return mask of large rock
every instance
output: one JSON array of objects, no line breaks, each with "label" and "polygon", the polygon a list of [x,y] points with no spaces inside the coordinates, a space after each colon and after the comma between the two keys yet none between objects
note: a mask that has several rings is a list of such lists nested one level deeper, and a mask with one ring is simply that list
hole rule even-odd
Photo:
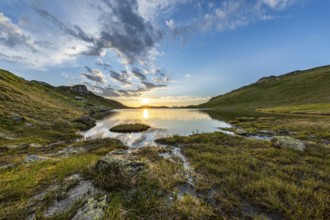
[{"label": "large rock", "polygon": [[106,170],[109,172],[120,173],[122,176],[133,177],[140,171],[144,168],[144,163],[141,162],[138,158],[134,156],[127,150],[116,150],[110,152],[100,159],[97,163],[96,168],[98,171],[102,171]]},{"label": "large rock", "polygon": [[283,136],[276,136],[271,139],[272,146],[280,148],[289,148],[300,151],[304,151],[305,147],[305,144],[301,141],[297,139],[291,137]]},{"label": "large rock", "polygon": [[95,119],[88,116],[82,116],[74,120],[74,122],[79,122],[89,127],[92,127],[96,125],[95,123],[96,121]]}]

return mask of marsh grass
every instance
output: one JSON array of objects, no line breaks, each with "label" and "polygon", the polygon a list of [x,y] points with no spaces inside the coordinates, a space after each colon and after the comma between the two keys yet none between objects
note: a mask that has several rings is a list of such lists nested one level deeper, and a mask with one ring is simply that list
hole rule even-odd
[{"label": "marsh grass", "polygon": [[132,124],[122,124],[115,126],[110,129],[110,131],[114,132],[123,133],[129,133],[140,132],[148,130],[150,127],[150,126],[143,124],[139,123],[136,123]]},{"label": "marsh grass", "polygon": [[330,150],[315,144],[308,145],[306,151],[302,153],[287,149],[279,149],[271,147],[269,142],[253,140],[239,137],[232,137],[219,133],[203,134],[186,137],[177,137],[162,139],[158,142],[169,144],[179,144],[183,146],[183,151],[188,157],[196,172],[202,174],[202,178],[197,178],[196,189],[206,193],[212,190],[213,194],[212,198],[215,202],[215,207],[218,211],[218,214],[230,217],[241,217],[244,215],[243,210],[246,203],[259,208],[266,214],[274,213],[280,217],[298,219],[324,219],[329,213],[329,203],[330,181],[328,173],[330,172]]}]

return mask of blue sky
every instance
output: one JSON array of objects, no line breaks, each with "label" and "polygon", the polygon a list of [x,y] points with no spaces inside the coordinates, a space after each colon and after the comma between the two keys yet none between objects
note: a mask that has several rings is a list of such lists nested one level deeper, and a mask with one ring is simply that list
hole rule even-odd
[{"label": "blue sky", "polygon": [[251,83],[264,76],[282,74],[299,69],[304,69],[330,64],[330,1],[320,0],[224,0],[220,1],[192,0],[74,0],[70,1],[60,0],[49,1],[39,0],[0,0],[0,67],[30,80],[34,79],[44,81],[54,85],[86,84],[95,93],[120,101],[128,105],[140,105],[143,98],[149,98],[154,105],[180,105],[195,104],[207,101],[210,97],[225,93],[242,86]]}]

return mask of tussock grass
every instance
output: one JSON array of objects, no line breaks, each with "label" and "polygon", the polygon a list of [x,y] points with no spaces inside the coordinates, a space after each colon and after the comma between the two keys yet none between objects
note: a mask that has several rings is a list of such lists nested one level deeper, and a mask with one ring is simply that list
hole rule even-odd
[{"label": "tussock grass", "polygon": [[287,149],[279,149],[271,147],[269,142],[253,140],[239,137],[232,137],[219,133],[202,134],[185,137],[175,137],[158,140],[159,142],[167,144],[179,144],[183,146],[183,152],[187,155],[196,171],[202,176],[197,179],[197,188],[202,192],[214,191],[212,198],[216,203],[215,207],[218,211],[218,214],[230,217],[239,217],[243,215],[243,210],[246,203],[263,210],[264,214],[275,214],[280,217],[299,219],[324,219],[329,214],[330,190],[330,181],[328,173],[330,172],[330,150],[326,148],[313,144],[308,146],[305,152],[302,153]]}]

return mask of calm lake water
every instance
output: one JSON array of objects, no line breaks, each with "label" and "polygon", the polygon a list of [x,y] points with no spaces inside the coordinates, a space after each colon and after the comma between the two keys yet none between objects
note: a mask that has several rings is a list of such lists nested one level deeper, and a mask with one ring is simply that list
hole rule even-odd
[{"label": "calm lake water", "polygon": [[[219,120],[213,119],[205,112],[194,109],[125,109],[121,110],[115,110],[108,116],[96,122],[96,126],[84,133],[84,138],[103,138],[107,137],[119,139],[126,145],[135,148],[155,145],[154,140],[163,137],[167,137],[175,135],[182,135],[186,136],[195,133],[203,133],[216,131],[220,128],[225,128],[232,127],[228,123]],[[118,133],[109,131],[111,127],[125,123],[142,123],[147,124],[152,127],[145,132],[137,133]]]}]

